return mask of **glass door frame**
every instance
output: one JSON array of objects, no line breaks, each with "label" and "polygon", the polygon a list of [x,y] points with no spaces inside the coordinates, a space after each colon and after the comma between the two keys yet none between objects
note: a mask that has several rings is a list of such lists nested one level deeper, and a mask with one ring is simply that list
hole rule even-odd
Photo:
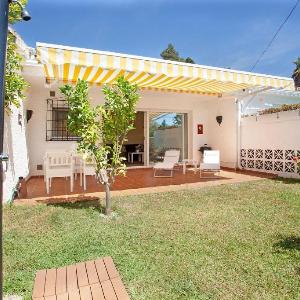
[{"label": "glass door frame", "polygon": [[[144,165],[147,166],[151,166],[150,161],[150,142],[149,144],[150,139],[149,130],[150,120],[149,115],[150,117],[150,113],[171,113],[182,114],[183,116],[182,128],[183,140],[183,152],[186,156],[187,159],[190,155],[190,151],[191,129],[190,123],[191,115],[191,111],[180,110],[160,109],[149,109],[145,110],[140,110],[144,112]],[[187,138],[187,148],[185,145],[185,138]],[[185,114],[187,119],[185,123],[184,118]],[[187,132],[185,129],[185,124],[187,124]],[[184,136],[187,135],[187,137]]]}]

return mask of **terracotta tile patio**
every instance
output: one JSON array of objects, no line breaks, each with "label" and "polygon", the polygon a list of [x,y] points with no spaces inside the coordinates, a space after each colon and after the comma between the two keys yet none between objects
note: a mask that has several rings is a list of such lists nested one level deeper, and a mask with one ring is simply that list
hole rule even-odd
[{"label": "terracotta tile patio", "polygon": [[[163,192],[188,188],[198,188],[223,184],[236,183],[274,177],[274,175],[254,172],[244,171],[222,170],[219,177],[217,176],[211,179],[200,178],[199,172],[188,171],[184,175],[180,169],[176,171],[173,178],[154,178],[152,168],[139,168],[137,169],[128,169],[126,177],[117,177],[115,183],[112,187],[112,195],[125,195],[140,194],[158,192]],[[52,185],[49,196],[47,194],[43,177],[31,177],[27,182],[27,199],[16,199],[15,204],[35,204],[39,202],[74,201],[85,201],[105,196],[102,184],[97,184],[93,176],[88,176],[87,181],[87,189],[85,192],[80,185],[79,176],[74,184],[74,191],[70,193],[70,181],[63,178],[53,178]]]}]

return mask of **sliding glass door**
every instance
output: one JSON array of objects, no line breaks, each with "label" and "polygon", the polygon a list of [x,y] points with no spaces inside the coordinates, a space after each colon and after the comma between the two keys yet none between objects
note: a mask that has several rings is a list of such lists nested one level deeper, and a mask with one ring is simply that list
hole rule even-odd
[{"label": "sliding glass door", "polygon": [[149,159],[150,163],[160,161],[163,159],[165,151],[169,149],[176,149],[180,150],[180,160],[187,157],[187,115],[182,113],[168,112],[149,112]]}]

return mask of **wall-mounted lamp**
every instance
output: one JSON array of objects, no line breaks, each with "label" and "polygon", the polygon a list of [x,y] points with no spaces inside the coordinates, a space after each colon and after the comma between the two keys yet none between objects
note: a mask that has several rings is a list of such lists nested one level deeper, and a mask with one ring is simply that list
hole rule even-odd
[{"label": "wall-mounted lamp", "polygon": [[19,112],[18,117],[18,124],[22,126],[22,116]]},{"label": "wall-mounted lamp", "polygon": [[21,16],[22,20],[27,21],[31,20],[31,17],[29,13],[24,7],[21,2],[20,2],[17,0],[9,0],[9,3],[16,4],[18,4],[21,10]]},{"label": "wall-mounted lamp", "polygon": [[219,125],[220,126],[222,122],[223,118],[223,116],[218,116],[217,115],[216,120]]},{"label": "wall-mounted lamp", "polygon": [[33,110],[26,110],[26,116],[27,124],[28,122],[31,118],[33,114]]}]

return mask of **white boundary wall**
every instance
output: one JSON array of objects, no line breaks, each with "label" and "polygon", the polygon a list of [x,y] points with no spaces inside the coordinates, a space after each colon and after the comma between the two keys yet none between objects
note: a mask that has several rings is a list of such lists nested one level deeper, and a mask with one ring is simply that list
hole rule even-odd
[{"label": "white boundary wall", "polygon": [[[4,202],[11,200],[12,194],[14,188],[18,182],[19,177],[23,177],[26,178],[29,174],[28,160],[29,160],[27,149],[26,134],[26,110],[22,101],[20,108],[12,107],[12,112],[9,114],[5,113],[4,124],[4,153],[7,153],[9,156],[8,167],[6,172],[4,172],[3,197]],[[3,167],[5,168],[5,163],[3,163]]]},{"label": "white boundary wall", "polygon": [[245,117],[241,119],[241,142],[240,165],[242,168],[266,172],[275,173],[285,177],[300,177],[297,173],[296,165],[291,158],[296,155],[300,156],[300,112],[296,110],[294,111],[290,111],[270,114],[266,115]]}]

